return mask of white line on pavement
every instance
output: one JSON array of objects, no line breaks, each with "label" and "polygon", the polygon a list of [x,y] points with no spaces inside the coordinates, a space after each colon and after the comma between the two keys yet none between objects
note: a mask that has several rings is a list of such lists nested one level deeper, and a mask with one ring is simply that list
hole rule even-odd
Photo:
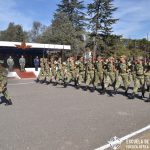
[{"label": "white line on pavement", "polygon": [[[149,129],[150,129],[150,125],[147,126],[139,130],[125,136],[119,139],[121,143],[126,140],[130,138],[143,132]],[[109,148],[112,146],[109,144],[105,144],[107,145],[101,146],[100,148],[94,149],[97,150],[104,150]],[[113,144],[118,144],[119,142],[118,141],[114,141]]]},{"label": "white line on pavement", "polygon": [[28,82],[26,83],[13,83],[15,84],[11,83],[13,84],[7,84],[10,85],[21,85],[32,84],[36,82]]}]

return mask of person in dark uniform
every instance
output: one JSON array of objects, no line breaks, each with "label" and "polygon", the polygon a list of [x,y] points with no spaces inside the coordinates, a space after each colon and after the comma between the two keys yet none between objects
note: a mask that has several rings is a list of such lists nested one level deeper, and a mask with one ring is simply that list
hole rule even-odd
[{"label": "person in dark uniform", "polygon": [[34,60],[35,71],[38,71],[38,69],[40,62],[38,56],[36,56],[36,58]]}]

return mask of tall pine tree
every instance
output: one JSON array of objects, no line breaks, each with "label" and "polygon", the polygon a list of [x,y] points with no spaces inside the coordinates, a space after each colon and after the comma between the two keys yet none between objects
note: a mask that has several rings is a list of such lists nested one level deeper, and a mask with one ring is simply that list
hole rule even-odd
[{"label": "tall pine tree", "polygon": [[74,0],[62,0],[60,4],[58,4],[58,7],[57,12],[62,12],[66,13],[66,14],[76,30],[79,31],[83,30],[85,25],[85,15],[83,11],[85,8],[83,2],[84,1]]},{"label": "tall pine tree", "polygon": [[88,5],[89,24],[89,26],[92,32],[92,34],[94,37],[94,49],[96,52],[97,48],[97,40],[102,39],[106,46],[110,45],[109,44],[109,39],[112,32],[112,25],[115,24],[118,19],[113,18],[113,14],[117,9],[117,8],[113,6],[113,0],[93,0],[93,3],[89,4]]}]

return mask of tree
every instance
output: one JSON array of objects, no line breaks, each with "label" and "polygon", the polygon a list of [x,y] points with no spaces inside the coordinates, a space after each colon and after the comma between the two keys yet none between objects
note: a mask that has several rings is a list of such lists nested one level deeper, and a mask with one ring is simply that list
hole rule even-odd
[{"label": "tree", "polygon": [[5,41],[10,41],[19,42],[26,41],[27,36],[25,36],[26,34],[23,30],[22,26],[20,25],[16,25],[13,23],[9,23],[8,28],[6,30],[2,31],[1,32],[0,36],[0,40]]},{"label": "tree", "polygon": [[85,15],[83,11],[85,7],[84,6],[83,1],[75,0],[62,0],[60,4],[58,4],[58,7],[57,12],[61,12],[60,13],[62,12],[66,14],[67,15],[69,19],[72,23],[74,27],[77,31],[82,31],[84,29],[85,23]]},{"label": "tree", "polygon": [[88,5],[88,15],[90,16],[89,19],[89,28],[90,28],[92,33],[91,36],[93,36],[94,42],[94,49],[96,52],[97,48],[97,40],[98,40],[102,39],[105,45],[105,49],[106,47],[106,50],[109,45],[109,41],[111,38],[111,36],[110,36],[112,32],[112,25],[119,19],[114,19],[112,16],[113,12],[116,11],[117,8],[113,6],[112,2],[114,1],[112,0],[93,0],[93,3],[89,4]]},{"label": "tree", "polygon": [[43,36],[45,40],[46,39],[50,42],[55,44],[70,45],[72,46],[73,53],[78,53],[79,47],[81,43],[80,42],[76,37],[77,37],[77,34],[75,28],[74,28],[72,23],[69,19],[67,15],[64,13],[58,13],[54,15],[54,19],[53,19],[51,27],[50,27],[46,30],[42,36],[42,38]]},{"label": "tree", "polygon": [[28,33],[30,38],[29,41],[32,42],[40,42],[40,36],[42,35],[46,28],[46,26],[42,25],[40,22],[36,21],[34,21],[32,27],[31,31]]}]

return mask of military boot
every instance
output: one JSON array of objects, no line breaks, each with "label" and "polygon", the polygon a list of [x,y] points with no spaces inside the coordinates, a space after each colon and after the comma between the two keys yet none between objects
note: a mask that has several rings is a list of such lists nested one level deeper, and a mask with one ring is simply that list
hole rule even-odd
[{"label": "military boot", "polygon": [[58,82],[56,82],[52,85],[54,86],[57,86]]},{"label": "military boot", "polygon": [[64,82],[64,88],[67,88],[68,84],[69,83]]},{"label": "military boot", "polygon": [[7,100],[5,105],[8,106],[8,105],[12,105],[13,104],[10,98],[9,100]]},{"label": "military boot", "polygon": [[76,89],[80,89],[80,84],[77,84],[76,87]]},{"label": "military boot", "polygon": [[135,99],[135,93],[132,93],[130,97],[130,99]]},{"label": "military boot", "polygon": [[106,88],[103,88],[100,94],[103,95],[105,95],[106,91]]},{"label": "military boot", "polygon": [[128,92],[129,88],[128,87],[125,91],[125,96],[128,96]]},{"label": "military boot", "polygon": [[85,86],[84,91],[87,91],[88,90],[88,86]]}]

